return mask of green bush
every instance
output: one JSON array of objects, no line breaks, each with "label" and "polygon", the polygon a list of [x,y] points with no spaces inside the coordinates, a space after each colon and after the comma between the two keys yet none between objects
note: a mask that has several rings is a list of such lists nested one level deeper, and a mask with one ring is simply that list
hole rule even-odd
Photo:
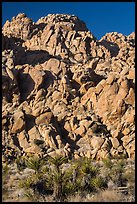
[{"label": "green bush", "polygon": [[99,176],[98,177],[92,178],[90,182],[90,184],[94,191],[95,190],[96,192],[96,190],[103,189],[107,188],[107,180],[106,180],[103,178]]},{"label": "green bush", "polygon": [[118,159],[114,158],[116,159],[106,158],[108,159],[104,159],[103,162],[106,169],[106,173],[105,171],[104,175],[105,173],[108,180],[112,180],[117,186],[124,186],[126,184],[126,180],[123,175],[124,175],[125,169],[125,160],[122,158],[116,158]]},{"label": "green bush", "polygon": [[39,175],[40,172],[42,168],[45,163],[46,162],[42,159],[37,157],[31,157],[27,159],[26,159],[25,163],[27,167],[35,171],[35,174]]},{"label": "green bush", "polygon": [[99,177],[100,172],[100,168],[94,165],[93,166],[92,160],[87,158],[82,158],[78,160],[73,162],[73,170],[75,173],[75,179],[73,178],[75,181],[75,192],[80,192],[82,193],[84,191],[90,192],[94,191],[98,188],[103,188],[107,187],[107,184],[105,179],[100,176]]}]

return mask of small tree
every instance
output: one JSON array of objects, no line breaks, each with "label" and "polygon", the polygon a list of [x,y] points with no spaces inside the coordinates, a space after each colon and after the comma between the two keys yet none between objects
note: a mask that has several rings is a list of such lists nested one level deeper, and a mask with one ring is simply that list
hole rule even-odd
[{"label": "small tree", "polygon": [[63,197],[63,184],[65,176],[63,172],[62,174],[61,165],[66,162],[68,161],[67,157],[58,156],[58,155],[54,157],[49,156],[47,157],[48,161],[51,165],[51,171],[49,173],[49,181],[52,182],[53,182],[53,196],[56,201],[62,201]]},{"label": "small tree", "polygon": [[35,171],[36,180],[39,180],[41,177],[41,170],[43,166],[45,163],[45,161],[41,158],[34,156],[31,157],[27,159],[26,159],[25,163],[27,167]]}]

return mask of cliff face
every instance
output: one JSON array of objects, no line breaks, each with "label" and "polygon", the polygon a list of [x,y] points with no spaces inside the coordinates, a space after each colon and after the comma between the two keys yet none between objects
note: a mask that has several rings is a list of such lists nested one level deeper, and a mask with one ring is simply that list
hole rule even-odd
[{"label": "cliff face", "polygon": [[90,157],[96,159],[102,159],[109,155],[114,156],[123,155],[130,158],[134,158],[135,154],[135,49],[135,34],[131,33],[128,37],[116,32],[107,34],[99,40],[96,39],[83,22],[73,15],[56,14],[51,14],[40,19],[35,23],[24,14],[20,14],[12,18],[11,22],[7,21],[2,29],[2,132],[3,159],[8,159],[9,161],[17,155],[30,153],[44,155],[48,154],[52,155],[59,154],[77,158],[83,156]]}]

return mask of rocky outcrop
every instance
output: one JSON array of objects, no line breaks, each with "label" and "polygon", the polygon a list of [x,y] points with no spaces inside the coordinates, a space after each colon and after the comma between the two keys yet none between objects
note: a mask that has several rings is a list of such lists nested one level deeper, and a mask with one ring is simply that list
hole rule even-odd
[{"label": "rocky outcrop", "polygon": [[3,154],[6,154],[6,158],[11,160],[13,152],[20,154],[27,154],[52,155],[59,154],[77,158],[85,156],[91,158],[99,160],[108,156],[114,156],[124,155],[125,157],[134,158],[135,154],[135,36],[133,32],[128,36],[115,32],[106,34],[99,40],[96,39],[83,22],[74,15],[54,14],[50,14],[40,19],[35,23],[24,14],[18,14],[17,16],[6,22],[2,29],[2,132],[2,136]]}]

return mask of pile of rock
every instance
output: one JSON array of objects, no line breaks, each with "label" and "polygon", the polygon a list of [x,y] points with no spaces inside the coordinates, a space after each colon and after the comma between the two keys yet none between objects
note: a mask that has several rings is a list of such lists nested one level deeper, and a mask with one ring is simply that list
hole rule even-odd
[{"label": "pile of rock", "polygon": [[75,15],[51,14],[40,19],[35,23],[24,14],[19,14],[15,17],[13,17],[11,22],[7,21],[3,27],[2,32],[2,98],[2,141],[4,149],[2,154],[6,154],[6,150],[11,148],[23,154],[29,153],[43,155],[52,155],[59,154],[77,158],[84,156],[91,158],[100,159],[104,158],[109,155],[115,156],[122,155],[127,157],[134,158],[135,154],[135,58],[135,33],[125,36],[116,32],[107,34],[98,41],[87,28],[84,22],[80,21]]}]

